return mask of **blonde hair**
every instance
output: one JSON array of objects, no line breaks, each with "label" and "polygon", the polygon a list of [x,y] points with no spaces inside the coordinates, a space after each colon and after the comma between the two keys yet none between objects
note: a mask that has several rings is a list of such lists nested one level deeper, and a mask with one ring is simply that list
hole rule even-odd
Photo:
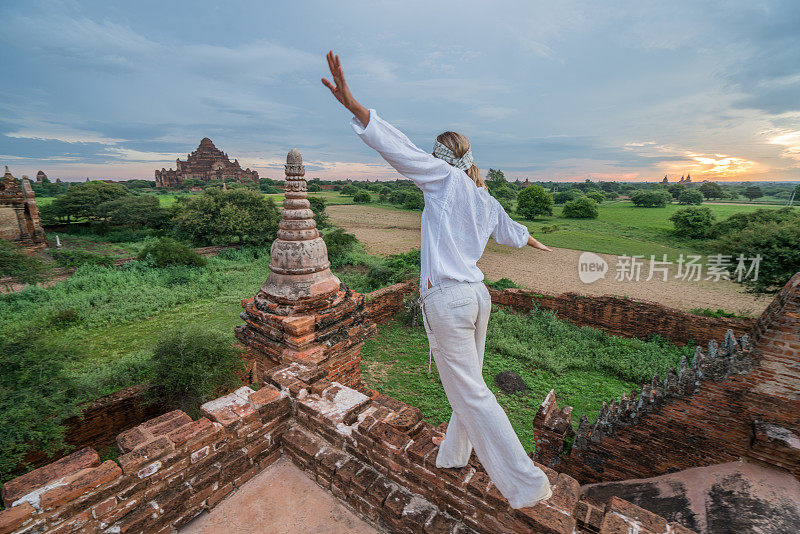
[{"label": "blonde hair", "polygon": [[[461,158],[467,151],[470,147],[469,139],[465,136],[459,133],[450,131],[447,131],[437,136],[436,140],[452,151],[456,158]],[[474,164],[465,172],[470,177],[477,187],[487,187],[480,174],[478,167]]]}]

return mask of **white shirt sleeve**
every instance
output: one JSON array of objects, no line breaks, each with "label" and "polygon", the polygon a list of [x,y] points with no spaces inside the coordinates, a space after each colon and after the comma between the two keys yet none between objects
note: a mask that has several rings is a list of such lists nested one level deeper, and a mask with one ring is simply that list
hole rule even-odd
[{"label": "white shirt sleeve", "polygon": [[492,199],[496,204],[497,218],[497,222],[495,227],[490,236],[499,244],[519,248],[524,247],[528,242],[530,233],[526,226],[513,220],[506,212],[496,199]]},{"label": "white shirt sleeve", "polygon": [[447,178],[451,175],[452,167],[446,162],[418,148],[401,132],[379,117],[374,109],[369,109],[370,118],[366,129],[356,117],[351,118],[351,125],[353,129],[367,145],[376,150],[398,173],[410,179],[423,191],[429,193],[434,193],[443,189]]}]

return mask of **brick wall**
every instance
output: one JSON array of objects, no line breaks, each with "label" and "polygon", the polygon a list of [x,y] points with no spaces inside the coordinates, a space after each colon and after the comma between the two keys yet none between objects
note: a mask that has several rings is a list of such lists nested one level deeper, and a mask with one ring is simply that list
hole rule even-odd
[{"label": "brick wall", "polygon": [[380,324],[387,322],[398,312],[402,309],[403,303],[412,293],[418,289],[418,283],[415,281],[406,281],[373,291],[367,294],[366,303],[369,319],[375,323]]},{"label": "brick wall", "polygon": [[584,483],[652,477],[676,470],[732,461],[744,456],[800,475],[800,382],[800,273],[796,273],[754,325],[752,334],[737,339],[731,330],[720,343],[710,340],[707,351],[698,348],[693,362],[683,361],[662,380],[657,377],[649,384],[604,406],[596,422],[590,423],[585,417],[581,418],[571,452],[564,455],[564,439],[572,433],[571,410],[559,410],[551,393],[541,407],[534,421],[537,444],[535,458],[550,466],[568,473]]},{"label": "brick wall", "polygon": [[96,451],[86,448],[4,484],[2,494],[7,509],[0,512],[0,533],[87,531],[117,533],[168,532],[212,507],[283,453],[287,455],[314,480],[369,521],[390,532],[461,533],[550,533],[599,532],[605,534],[635,531],[643,534],[690,533],[688,529],[620,499],[614,498],[601,508],[581,499],[577,480],[542,466],[553,485],[554,497],[534,507],[512,510],[474,458],[462,469],[435,468],[436,447],[430,438],[440,430],[423,421],[419,410],[382,394],[371,398],[327,378],[325,369],[291,362],[268,370],[265,385],[255,392],[245,387],[202,406],[203,417],[194,422],[181,410],[163,414],[117,436],[121,457],[101,463]]},{"label": "brick wall", "polygon": [[512,288],[501,291],[490,289],[493,304],[509,306],[517,310],[528,311],[537,306],[555,312],[560,319],[566,319],[580,326],[589,326],[605,330],[612,334],[627,337],[646,338],[652,334],[658,334],[676,344],[683,345],[693,340],[698,344],[706,344],[709,340],[723,338],[728,328],[738,335],[750,332],[755,320],[747,318],[715,318],[700,316],[664,306],[658,303],[612,296],[588,296],[569,292],[556,295]]},{"label": "brick wall", "polygon": [[[148,397],[148,390],[145,386],[140,385],[126,388],[81,406],[80,414],[64,420],[65,432],[65,444],[72,450],[87,447],[91,447],[101,452],[114,444],[117,434],[164,412],[159,403],[152,402]],[[31,451],[23,458],[26,463],[35,467],[51,462],[53,458],[41,451]],[[56,457],[67,453],[58,453]]]}]

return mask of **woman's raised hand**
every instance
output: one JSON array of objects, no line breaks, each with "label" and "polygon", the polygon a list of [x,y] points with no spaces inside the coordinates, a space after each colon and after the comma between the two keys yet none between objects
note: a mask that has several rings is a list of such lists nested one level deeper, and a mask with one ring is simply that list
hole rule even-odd
[{"label": "woman's raised hand", "polygon": [[335,85],[325,78],[322,78],[322,82],[331,92],[338,101],[348,108],[354,100],[346,83],[342,67],[338,56],[329,51],[326,56],[328,63]]},{"label": "woman's raised hand", "polygon": [[340,103],[354,114],[361,122],[366,127],[369,121],[369,111],[356,101],[349,89],[345,79],[339,56],[330,51],[326,55],[330,71],[335,83],[331,83],[327,78],[322,78],[322,83],[330,90],[333,95]]}]

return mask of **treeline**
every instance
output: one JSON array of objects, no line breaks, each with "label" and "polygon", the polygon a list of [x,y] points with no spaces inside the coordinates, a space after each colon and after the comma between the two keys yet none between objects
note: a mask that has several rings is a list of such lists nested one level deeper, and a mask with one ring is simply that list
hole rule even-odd
[{"label": "treeline", "polygon": [[188,241],[196,246],[219,245],[264,245],[274,240],[280,214],[273,200],[256,191],[245,188],[224,189],[211,186],[198,195],[177,197],[172,206],[162,207],[156,195],[140,194],[119,183],[94,181],[73,185],[64,193],[56,197],[51,204],[40,206],[41,221],[46,225],[79,223],[90,232],[116,242],[131,241],[150,236],[169,236]]}]

